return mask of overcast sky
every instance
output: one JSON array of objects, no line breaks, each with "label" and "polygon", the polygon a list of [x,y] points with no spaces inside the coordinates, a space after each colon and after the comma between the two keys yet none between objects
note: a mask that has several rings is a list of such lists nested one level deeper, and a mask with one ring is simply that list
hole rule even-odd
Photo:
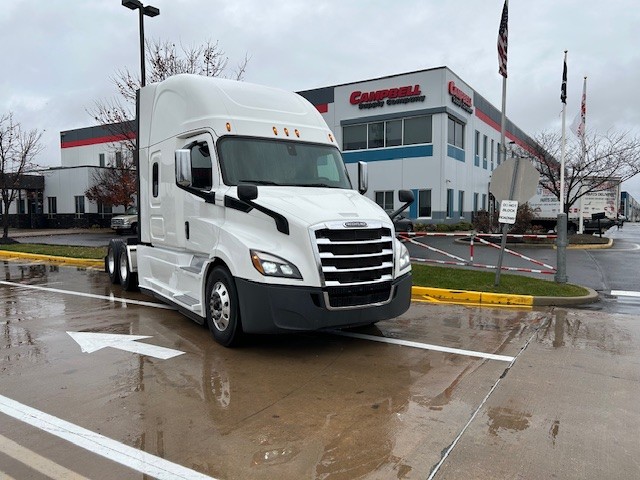
[{"label": "overcast sky", "polygon": [[[498,74],[496,40],[503,0],[368,0],[278,0],[153,0],[151,4],[161,9],[159,17],[145,19],[145,36],[190,46],[217,40],[234,66],[247,54],[250,58],[244,80],[296,91],[357,81],[446,65],[500,110],[502,79]],[[583,77],[588,75],[587,130],[604,133],[611,128],[640,135],[640,8],[637,0],[511,0],[509,6],[509,31],[507,116],[532,137],[546,129],[561,130],[561,104],[559,97],[564,49],[568,50],[567,129],[579,109]],[[24,127],[45,130],[44,149],[37,162],[46,166],[60,165],[59,132],[95,124],[86,110],[97,100],[116,96],[111,77],[121,67],[139,72],[138,13],[124,8],[119,0],[13,0],[0,3],[0,42],[2,49],[0,76],[0,113],[11,111]],[[640,201],[640,177],[622,186]]]}]

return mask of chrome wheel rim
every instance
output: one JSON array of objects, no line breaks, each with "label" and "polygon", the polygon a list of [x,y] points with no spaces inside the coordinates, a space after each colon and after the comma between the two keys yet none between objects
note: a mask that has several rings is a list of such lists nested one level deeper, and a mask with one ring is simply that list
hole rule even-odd
[{"label": "chrome wheel rim", "polygon": [[216,282],[213,287],[209,303],[209,307],[213,323],[217,330],[224,331],[228,328],[230,321],[230,315],[231,311],[230,306],[230,300],[229,291],[223,282]]},{"label": "chrome wheel rim", "polygon": [[122,251],[120,257],[120,278],[124,280],[128,278],[127,256],[127,255],[126,251]]},{"label": "chrome wheel rim", "polygon": [[114,273],[116,268],[115,261],[115,256],[113,248],[109,249],[107,263],[108,261],[108,270],[110,274]]}]

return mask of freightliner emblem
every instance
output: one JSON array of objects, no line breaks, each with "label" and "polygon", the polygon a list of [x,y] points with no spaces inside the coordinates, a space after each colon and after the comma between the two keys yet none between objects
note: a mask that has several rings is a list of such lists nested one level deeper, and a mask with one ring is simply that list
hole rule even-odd
[{"label": "freightliner emblem", "polygon": [[351,222],[346,222],[342,225],[347,228],[364,228],[368,226],[366,222],[358,221],[349,221]]}]

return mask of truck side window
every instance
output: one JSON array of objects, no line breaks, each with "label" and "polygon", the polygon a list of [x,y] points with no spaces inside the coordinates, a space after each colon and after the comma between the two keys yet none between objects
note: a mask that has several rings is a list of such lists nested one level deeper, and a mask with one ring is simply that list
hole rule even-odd
[{"label": "truck side window", "polygon": [[154,198],[158,197],[159,189],[159,166],[157,162],[155,162],[152,167],[152,194]]},{"label": "truck side window", "polygon": [[210,190],[212,186],[212,163],[208,145],[202,141],[191,147],[192,182],[192,186],[197,189]]}]

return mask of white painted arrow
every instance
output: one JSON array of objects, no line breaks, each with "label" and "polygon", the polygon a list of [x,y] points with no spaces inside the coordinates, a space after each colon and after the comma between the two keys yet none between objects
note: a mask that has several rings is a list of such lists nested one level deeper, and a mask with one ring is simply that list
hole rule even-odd
[{"label": "white painted arrow", "polygon": [[111,334],[88,332],[70,332],[66,332],[80,345],[82,352],[91,353],[106,347],[114,348],[134,353],[150,356],[161,359],[169,359],[185,353],[181,351],[175,350],[169,348],[136,342],[136,340],[153,338],[149,336],[116,334]]}]

